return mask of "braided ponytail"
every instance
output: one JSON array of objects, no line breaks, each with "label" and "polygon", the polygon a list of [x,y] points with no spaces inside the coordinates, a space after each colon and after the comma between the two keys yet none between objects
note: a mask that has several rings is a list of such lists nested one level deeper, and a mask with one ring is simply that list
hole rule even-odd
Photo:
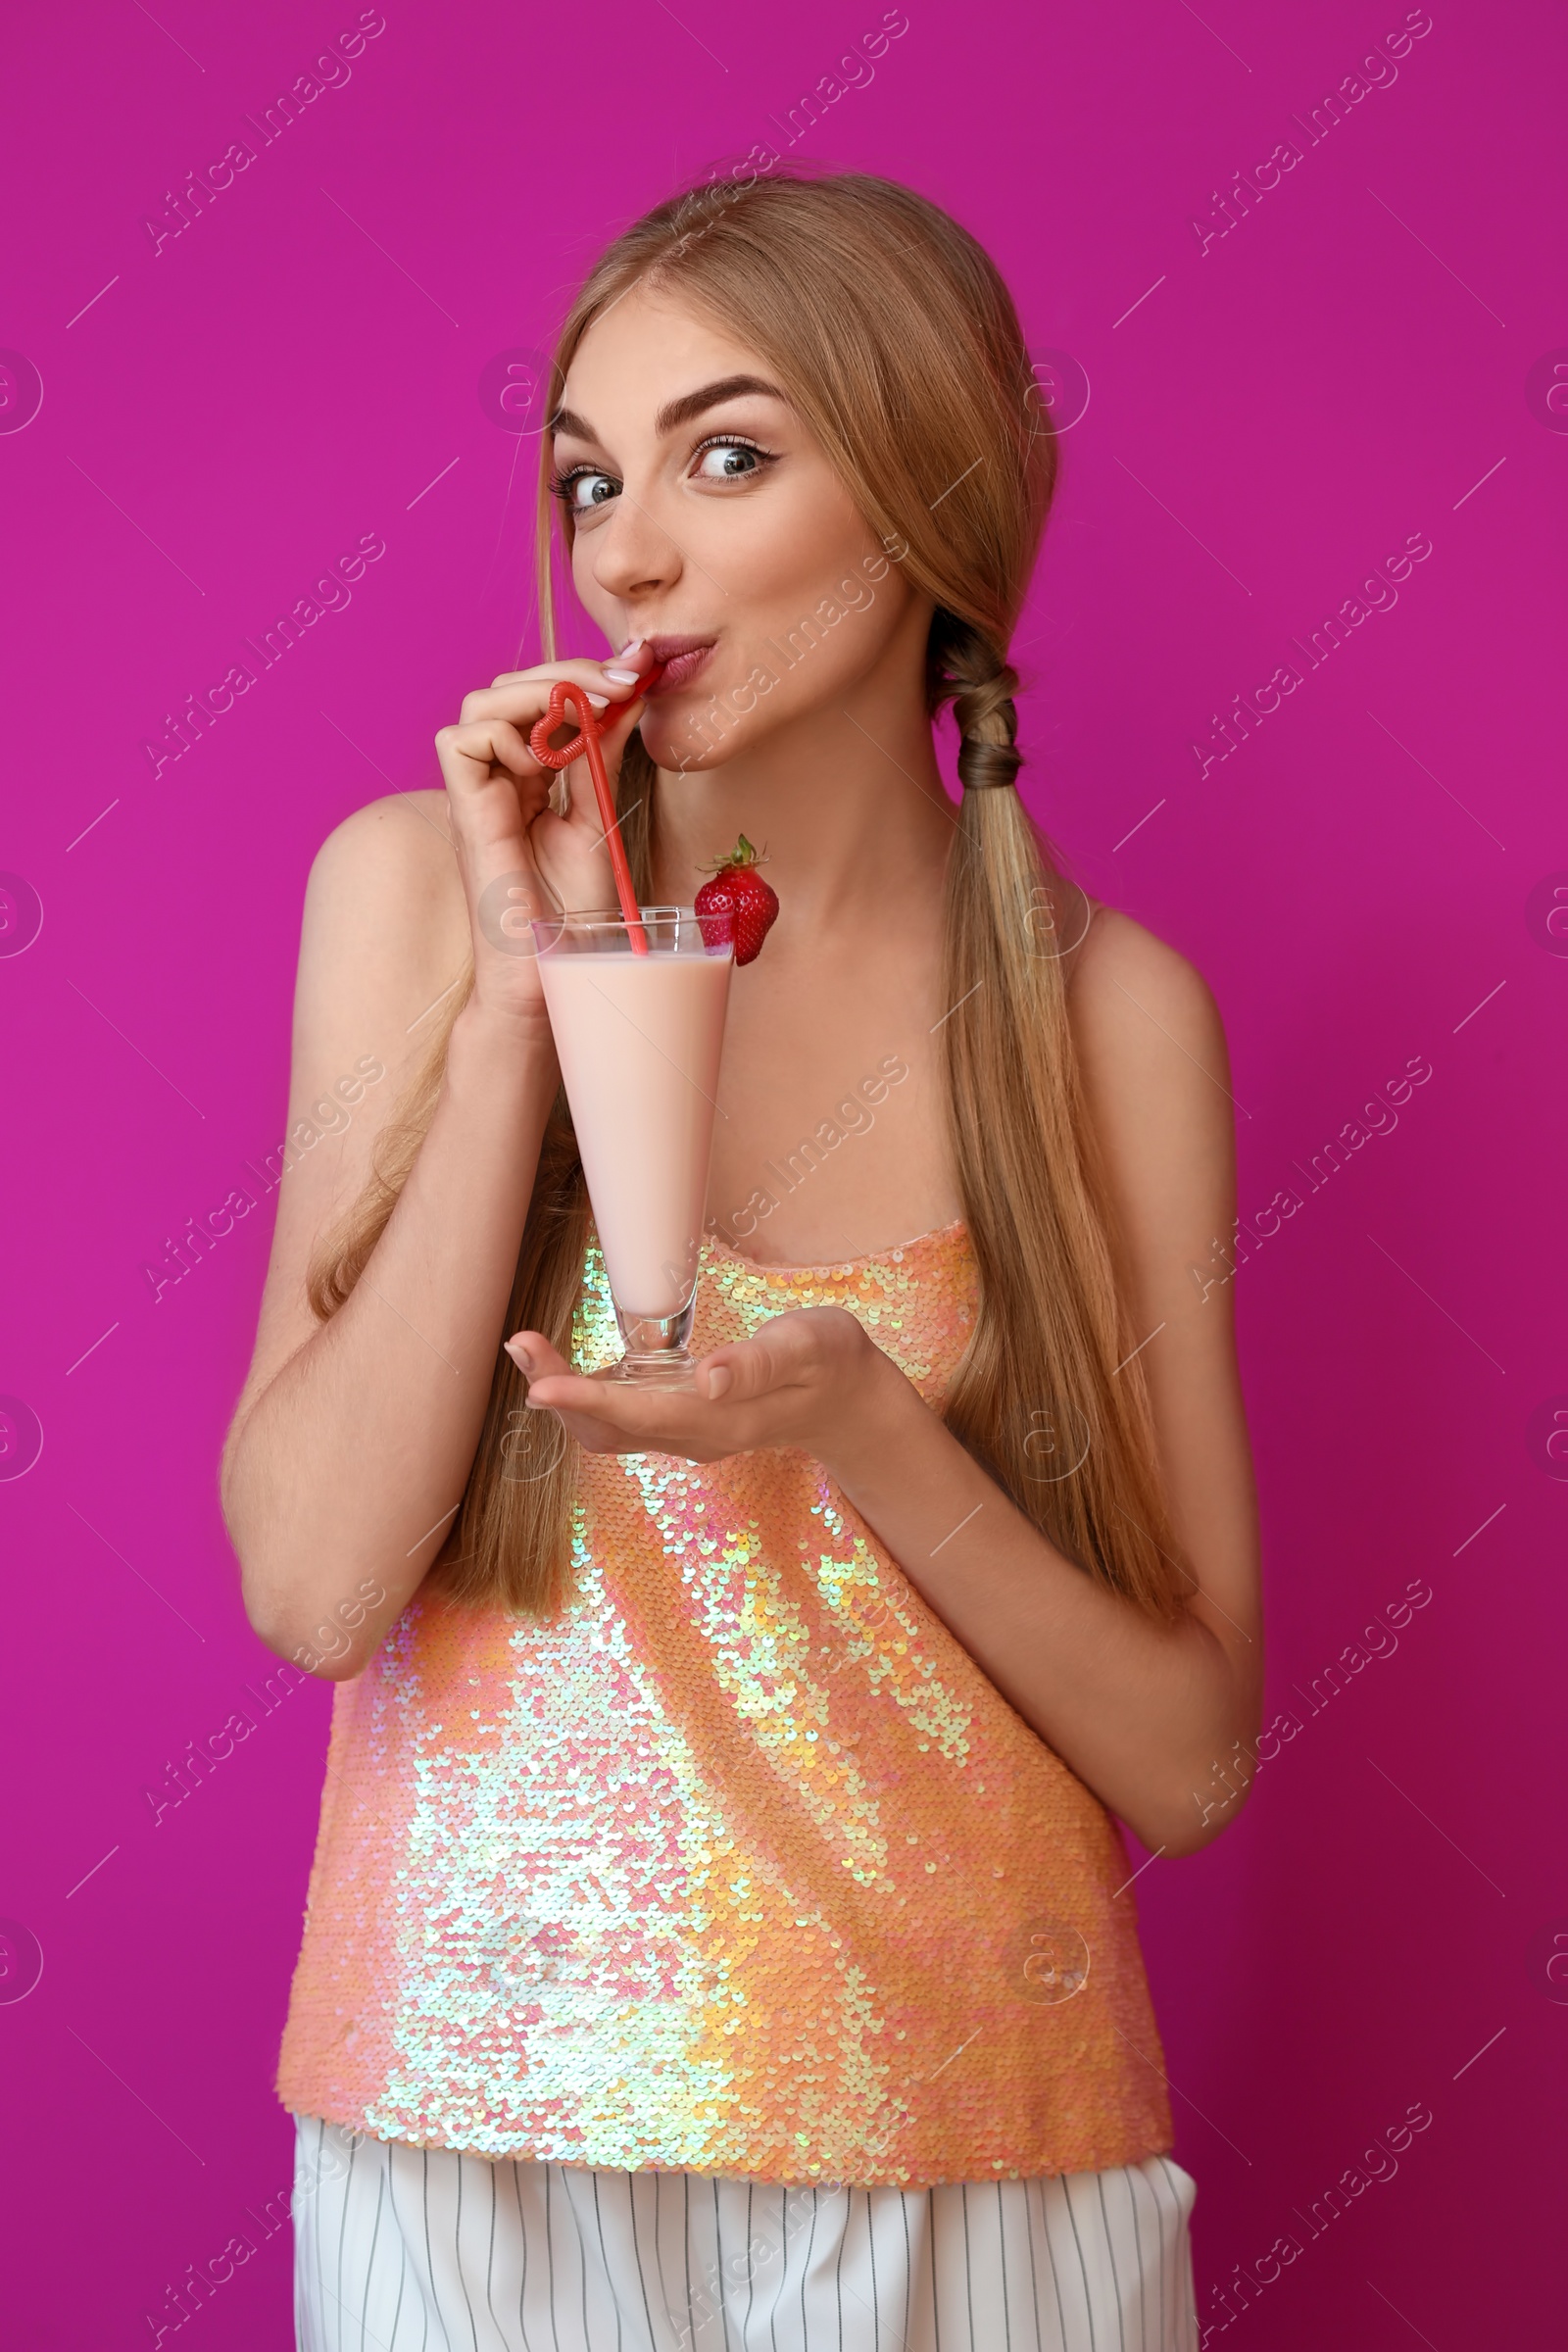
[{"label": "braided ponytail", "polygon": [[965,790],[1006,787],[1014,782],[1023,758],[1015,749],[1017,715],[1014,701],[1019,682],[1016,671],[1001,658],[976,626],[940,608],[933,618],[927,651],[927,700],[933,715],[950,700],[959,739],[957,773]]},{"label": "braided ponytail", "polygon": [[1173,1542],[1155,1465],[1152,1411],[1129,1331],[1105,1179],[1082,1089],[1066,1007],[1063,952],[1081,936],[1088,906],[1011,787],[1023,760],[1015,746],[1017,674],[980,626],[939,607],[927,645],[927,693],[932,711],[951,702],[959,739],[957,769],[963,792],[947,878],[944,1001],[956,1007],[944,1026],[951,1143],[984,1299],[1024,1297],[1027,1314],[983,1313],[946,1404],[946,1420],[1059,1548],[1156,1618],[1174,1615]]}]

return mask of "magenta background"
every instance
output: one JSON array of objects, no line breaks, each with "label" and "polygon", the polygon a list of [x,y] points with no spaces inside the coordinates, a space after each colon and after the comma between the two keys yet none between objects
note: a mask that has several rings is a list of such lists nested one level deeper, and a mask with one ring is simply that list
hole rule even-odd
[{"label": "magenta background", "polygon": [[[1548,1996],[1548,1934],[1568,1922],[1560,1803],[1562,1484],[1528,1441],[1532,1413],[1568,1387],[1562,1345],[1562,956],[1526,918],[1530,892],[1568,863],[1544,681],[1565,618],[1546,545],[1568,445],[1525,396],[1531,366],[1566,343],[1560,220],[1561,19],[1532,0],[1506,16],[1436,0],[1434,29],[1231,235],[1201,255],[1187,221],[1404,18],[1400,7],[1320,0],[1308,20],[1247,1],[1060,10],[910,5],[911,27],[796,153],[905,178],[956,211],[1000,259],[1036,345],[1071,352],[1092,384],[1020,644],[1029,793],[1092,887],[1182,949],[1212,982],[1230,1030],[1248,1218],[1413,1054],[1435,1066],[1404,1111],[1242,1269],[1237,1298],[1265,1524],[1272,1712],[1419,1576],[1433,1602],[1265,1771],[1241,1824],[1198,1859],[1154,1862],[1138,1884],[1185,2165],[1195,2174],[1200,2309],[1415,2100],[1434,2127],[1235,2324],[1232,2339],[1276,2351],[1545,2340],[1567,2009]],[[144,2316],[289,2181],[290,2133],[270,2088],[312,1846],[331,1692],[308,1684],[156,1829],[142,1790],[271,1663],[247,1629],[216,1500],[215,1462],[250,1348],[270,1220],[257,1213],[156,1306],[140,1267],[281,1138],[298,912],[311,855],[345,811],[390,788],[438,782],[431,736],[527,637],[532,450],[482,413],[476,380],[497,352],[540,344],[600,240],[645,204],[747,149],[881,12],[806,1],[782,11],[605,7],[545,37],[528,11],[388,0],[386,31],[191,227],[155,257],[140,220],[356,19],[353,3],[243,12],[170,0],[21,14],[0,149],[13,250],[0,335],[42,372],[42,411],[0,448],[9,557],[0,585],[12,677],[0,859],[41,895],[42,934],[1,968],[10,1137],[0,1382],[42,1419],[42,1457],[0,1494],[6,1547],[8,1831],[0,1902],[43,1946],[37,1989],[4,2007],[13,2340],[36,2348],[148,2343]],[[155,783],[140,742],[369,530],[388,548],[334,613]],[[1200,780],[1189,743],[1415,530],[1435,553],[1238,756]],[[286,2230],[190,2320],[190,2339],[240,2352],[289,2339]]]}]

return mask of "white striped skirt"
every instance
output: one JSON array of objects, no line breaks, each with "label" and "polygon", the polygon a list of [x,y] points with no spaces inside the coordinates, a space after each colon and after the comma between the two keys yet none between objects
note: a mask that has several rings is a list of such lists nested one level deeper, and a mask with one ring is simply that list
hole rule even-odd
[{"label": "white striped skirt", "polygon": [[371,2138],[306,2115],[297,2118],[294,2194],[296,2340],[300,2352],[1198,2352],[1189,2223],[1198,2185],[1169,2156],[1103,2172],[918,2188],[794,2185],[679,2173],[598,2170],[526,2159],[502,2160]]}]

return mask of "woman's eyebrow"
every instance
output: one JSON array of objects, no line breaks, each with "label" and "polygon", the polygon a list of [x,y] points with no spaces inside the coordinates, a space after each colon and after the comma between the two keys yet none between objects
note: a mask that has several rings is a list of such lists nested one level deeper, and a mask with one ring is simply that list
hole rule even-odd
[{"label": "woman's eyebrow", "polygon": [[761,396],[783,401],[785,397],[778,387],[763,379],[748,374],[736,374],[715,381],[667,403],[658,414],[655,420],[656,433],[662,436],[691,421],[711,408],[729,400],[744,396]]},{"label": "woman's eyebrow", "polygon": [[[717,380],[671,401],[660,410],[655,419],[655,433],[663,436],[723,402],[744,396],[761,396],[783,401],[786,396],[770,381],[747,374],[738,374]],[[566,434],[592,443],[597,438],[589,422],[564,406],[553,414],[546,429],[553,434]]]}]

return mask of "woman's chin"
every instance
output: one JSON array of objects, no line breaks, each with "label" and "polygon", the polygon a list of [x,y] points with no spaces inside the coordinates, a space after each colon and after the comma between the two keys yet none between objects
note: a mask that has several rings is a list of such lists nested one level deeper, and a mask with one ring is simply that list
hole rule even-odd
[{"label": "woman's chin", "polygon": [[721,744],[700,741],[696,727],[689,730],[681,725],[675,716],[650,710],[643,719],[640,731],[643,743],[654,762],[661,770],[681,773],[696,772],[722,765],[730,756],[733,747],[732,740]]}]

